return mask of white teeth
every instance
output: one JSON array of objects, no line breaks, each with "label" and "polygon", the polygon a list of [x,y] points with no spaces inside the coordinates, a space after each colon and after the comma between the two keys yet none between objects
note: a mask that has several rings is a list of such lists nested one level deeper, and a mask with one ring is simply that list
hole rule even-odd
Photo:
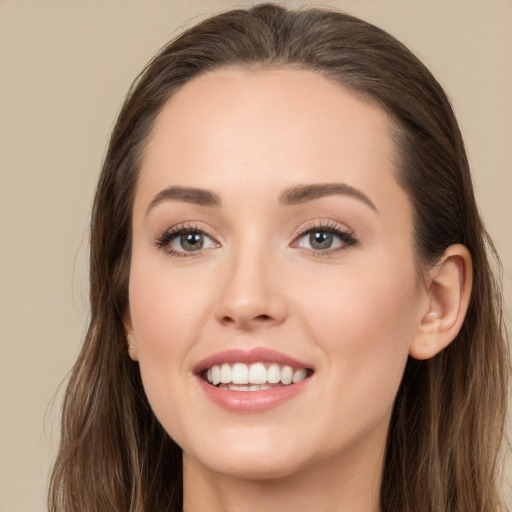
[{"label": "white teeth", "polygon": [[280,382],[281,378],[281,371],[278,365],[274,363],[272,364],[271,364],[267,371],[267,382],[269,383],[276,384]]},{"label": "white teeth", "polygon": [[214,385],[218,385],[219,384],[221,379],[220,376],[220,367],[218,366],[214,366],[211,368],[212,372],[212,378],[210,382]]},{"label": "white teeth", "polygon": [[295,384],[305,379],[307,375],[307,373],[306,369],[299,369],[294,372],[292,382]]},{"label": "white teeth", "polygon": [[242,385],[228,384],[225,388],[232,391],[257,391],[271,389],[271,386],[265,385],[266,384],[258,385],[252,385],[246,386]]},{"label": "white teeth", "polygon": [[281,367],[278,363],[271,363],[267,368],[263,362],[258,362],[250,365],[242,363],[236,363],[232,365],[225,363],[221,365],[215,365],[207,370],[205,376],[207,381],[216,386],[220,384],[225,388],[238,391],[258,391],[272,388],[267,384],[279,384],[288,385],[298,383],[306,378],[308,374],[307,369],[303,368],[295,370],[290,366],[286,365]]},{"label": "white teeth", "polygon": [[233,365],[231,372],[232,380],[233,384],[247,384],[250,382],[249,377],[249,370],[247,365],[241,363],[237,363]]},{"label": "white teeth", "polygon": [[288,385],[292,383],[293,377],[293,369],[289,366],[284,366],[281,372],[281,381],[284,385]]},{"label": "white teeth", "polygon": [[262,363],[255,363],[250,366],[249,371],[249,382],[252,384],[265,384],[267,381],[267,371],[265,367]]},{"label": "white teeth", "polygon": [[220,372],[220,382],[224,384],[226,384],[232,382],[231,368],[229,364],[226,363],[222,365]]}]

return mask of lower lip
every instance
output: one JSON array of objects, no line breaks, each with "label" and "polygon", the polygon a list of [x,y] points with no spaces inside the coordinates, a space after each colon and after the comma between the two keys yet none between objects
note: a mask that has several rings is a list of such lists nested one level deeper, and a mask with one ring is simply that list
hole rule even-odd
[{"label": "lower lip", "polygon": [[233,391],[216,387],[205,382],[202,378],[198,376],[199,383],[206,396],[217,405],[229,411],[242,413],[259,412],[265,411],[274,408],[291,399],[306,389],[310,378],[307,378],[296,384],[273,388],[261,391]]}]

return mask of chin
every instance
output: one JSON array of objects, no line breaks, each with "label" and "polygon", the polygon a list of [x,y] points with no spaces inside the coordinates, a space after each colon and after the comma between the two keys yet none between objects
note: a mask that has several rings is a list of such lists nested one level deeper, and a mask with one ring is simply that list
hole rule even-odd
[{"label": "chin", "polygon": [[229,477],[244,480],[273,480],[286,478],[299,472],[305,466],[297,460],[286,460],[281,457],[277,460],[268,453],[259,456],[245,457],[234,454],[233,457],[227,457],[220,460],[211,461],[205,460],[200,462],[209,470]]},{"label": "chin", "polygon": [[220,442],[210,445],[204,444],[196,450],[190,450],[184,449],[184,463],[190,460],[202,466],[205,470],[231,477],[246,480],[267,480],[285,478],[298,472],[308,465],[305,451],[298,446],[293,446],[276,441],[272,443],[266,442],[259,442],[253,439],[251,443],[232,442],[226,443]]}]

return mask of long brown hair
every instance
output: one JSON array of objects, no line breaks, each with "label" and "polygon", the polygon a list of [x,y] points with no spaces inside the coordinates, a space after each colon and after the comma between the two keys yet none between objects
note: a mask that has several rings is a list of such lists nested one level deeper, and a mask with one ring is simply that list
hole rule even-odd
[{"label": "long brown hair", "polygon": [[474,270],[473,291],[465,322],[456,340],[437,356],[425,362],[409,359],[396,400],[388,438],[381,494],[383,512],[494,512],[498,510],[497,457],[503,433],[507,394],[508,356],[502,317],[500,288],[491,271],[487,254],[496,255],[476,207],[463,141],[449,101],[435,78],[407,48],[383,30],[343,13],[316,9],[293,11],[267,3],[247,10],[233,10],[209,19],[192,28],[167,45],[148,65],[131,88],[113,131],[95,197],[91,229],[90,276],[91,321],[83,346],[71,376],[64,401],[60,448],[51,479],[49,502],[50,512],[118,511],[144,512],[179,511],[182,506],[181,451],[156,420],[145,397],[137,364],[128,357],[122,318],[127,305],[131,242],[132,204],[141,158],[156,116],[171,95],[194,77],[222,66],[260,67],[282,66],[313,70],[379,103],[393,121],[400,160],[398,178],[413,204],[417,261],[433,264],[450,244],[464,243],[472,254]]}]

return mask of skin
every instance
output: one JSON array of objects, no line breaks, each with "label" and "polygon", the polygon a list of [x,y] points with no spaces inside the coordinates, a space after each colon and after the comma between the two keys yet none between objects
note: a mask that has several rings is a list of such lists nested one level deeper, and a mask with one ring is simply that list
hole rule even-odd
[{"label": "skin", "polygon": [[[284,69],[221,69],[192,80],[170,99],[159,115],[144,154],[134,205],[132,262],[130,267],[129,306],[125,319],[131,357],[139,362],[144,387],[154,412],[170,436],[183,448],[185,511],[318,510],[378,511],[383,456],[393,402],[409,354],[419,358],[431,357],[451,341],[460,327],[470,291],[470,257],[462,246],[451,246],[439,264],[419,279],[414,259],[411,203],[396,179],[396,155],[391,136],[392,123],[382,109],[313,72]],[[203,359],[228,348],[270,347],[307,363],[315,370],[303,392],[274,408],[259,413],[239,413],[222,409],[205,396],[192,369]],[[293,186],[341,182],[363,193],[370,202],[346,193],[327,195],[291,205],[280,202],[283,192]],[[207,233],[204,250],[185,252],[176,237],[171,246],[157,247],[157,240],[172,227],[184,225]],[[179,198],[154,199],[171,186],[201,188],[215,193],[222,203],[217,206],[195,204]],[[352,246],[335,238],[335,250],[312,250],[305,229],[325,231],[325,225],[349,232],[356,242]]]}]

